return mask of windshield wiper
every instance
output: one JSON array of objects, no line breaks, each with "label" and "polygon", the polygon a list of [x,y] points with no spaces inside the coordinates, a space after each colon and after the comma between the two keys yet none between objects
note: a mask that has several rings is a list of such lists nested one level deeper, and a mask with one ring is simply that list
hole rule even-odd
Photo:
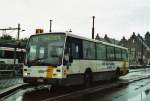
[{"label": "windshield wiper", "polygon": [[29,62],[31,63],[35,63],[39,61],[40,60],[47,59],[45,58],[37,58]]}]

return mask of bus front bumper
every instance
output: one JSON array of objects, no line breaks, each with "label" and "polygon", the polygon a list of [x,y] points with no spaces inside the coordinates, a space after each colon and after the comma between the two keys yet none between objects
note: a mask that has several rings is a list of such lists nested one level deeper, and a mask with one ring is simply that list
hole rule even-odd
[{"label": "bus front bumper", "polygon": [[35,77],[24,77],[23,80],[24,83],[35,84],[45,84],[58,85],[62,85],[62,83],[63,79],[53,78],[49,78]]}]

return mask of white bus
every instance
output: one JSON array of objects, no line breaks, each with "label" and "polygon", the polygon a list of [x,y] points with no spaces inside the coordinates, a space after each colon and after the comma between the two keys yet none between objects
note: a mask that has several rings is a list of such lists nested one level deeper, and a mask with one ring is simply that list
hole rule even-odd
[{"label": "white bus", "polygon": [[111,44],[104,42],[90,39],[74,35],[69,32],[53,32],[51,33],[45,33],[36,35],[32,35],[29,40],[27,46],[25,65],[23,69],[23,79],[25,83],[48,83],[54,85],[64,85],[66,86],[80,84],[90,85],[93,81],[96,81],[108,79],[117,78],[128,73],[128,69],[129,65],[128,60],[128,49],[117,45]]}]

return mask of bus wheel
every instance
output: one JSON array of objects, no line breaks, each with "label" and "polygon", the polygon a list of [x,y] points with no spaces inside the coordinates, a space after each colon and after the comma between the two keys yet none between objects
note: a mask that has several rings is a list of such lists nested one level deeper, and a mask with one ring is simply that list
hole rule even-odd
[{"label": "bus wheel", "polygon": [[90,87],[92,83],[92,72],[90,71],[86,71],[84,75],[84,86],[86,87]]},{"label": "bus wheel", "polygon": [[120,75],[120,69],[118,67],[115,72],[115,80],[118,80]]},{"label": "bus wheel", "polygon": [[23,78],[23,82],[26,83],[27,83],[27,79],[25,78]]}]

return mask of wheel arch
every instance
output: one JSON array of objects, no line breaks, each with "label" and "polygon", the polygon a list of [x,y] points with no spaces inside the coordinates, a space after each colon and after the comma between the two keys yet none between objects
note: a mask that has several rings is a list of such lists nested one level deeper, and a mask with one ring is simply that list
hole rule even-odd
[{"label": "wheel arch", "polygon": [[91,73],[92,73],[92,69],[89,67],[87,68],[86,68],[84,73],[88,73],[86,72]]}]

